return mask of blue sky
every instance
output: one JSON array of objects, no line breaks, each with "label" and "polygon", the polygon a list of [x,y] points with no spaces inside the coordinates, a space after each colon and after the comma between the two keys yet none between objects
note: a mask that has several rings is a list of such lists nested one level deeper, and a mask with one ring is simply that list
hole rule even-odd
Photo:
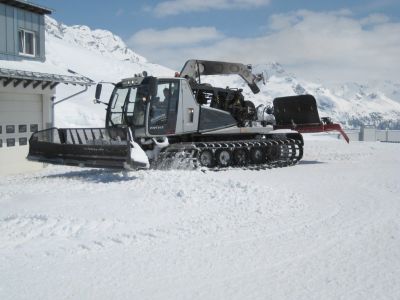
[{"label": "blue sky", "polygon": [[106,1],[49,0],[34,0],[35,3],[54,9],[53,17],[67,25],[84,24],[92,28],[105,28],[117,34],[126,40],[134,33],[145,28],[153,28],[160,29],[172,27],[180,27],[214,26],[226,35],[238,37],[250,37],[257,36],[267,26],[267,20],[270,15],[290,12],[302,9],[314,11],[327,11],[349,9],[358,17],[364,17],[372,13],[382,13],[394,20],[400,20],[400,0],[352,0],[348,1],[342,0],[329,1],[317,0],[282,0],[258,1],[267,3],[265,5],[255,6],[247,5],[249,8],[227,9],[220,9],[212,8],[208,10],[189,12],[176,15],[157,16],[151,9],[156,7],[156,5],[167,1],[122,0]]},{"label": "blue sky", "polygon": [[241,61],[245,63],[259,63],[278,61],[300,75],[314,79],[330,80],[360,78],[367,80],[383,77],[390,79],[399,75],[400,63],[400,10],[400,0],[338,0],[334,1],[274,0],[198,0],[132,1],[124,0],[102,1],[50,0],[34,0],[35,3],[54,9],[53,18],[68,25],[87,25],[93,29],[98,28],[109,30],[122,37],[131,48],[151,61],[178,69],[187,58],[217,59]]}]

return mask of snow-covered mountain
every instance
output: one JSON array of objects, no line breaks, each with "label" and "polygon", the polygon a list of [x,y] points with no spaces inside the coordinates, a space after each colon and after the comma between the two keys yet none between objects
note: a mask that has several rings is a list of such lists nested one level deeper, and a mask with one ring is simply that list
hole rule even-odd
[{"label": "snow-covered mountain", "polygon": [[[400,128],[400,84],[391,82],[377,82],[370,86],[363,85],[358,83],[346,83],[338,87],[330,88],[322,84],[303,80],[286,71],[281,64],[275,62],[254,66],[254,73],[265,73],[268,79],[266,85],[260,85],[261,93],[254,95],[238,76],[211,76],[207,78],[211,84],[218,86],[242,87],[246,98],[258,104],[270,105],[275,97],[305,94],[313,94],[317,100],[321,116],[329,116],[342,123],[347,127],[357,127],[363,124],[373,124],[379,127]],[[92,30],[86,26],[66,26],[47,16],[46,23],[47,61],[52,64],[73,70],[87,76],[96,81],[107,81],[116,82],[122,78],[129,77],[144,70],[155,76],[173,76],[174,70],[148,62],[147,59],[128,48],[121,38],[106,30]],[[56,107],[56,125],[61,126],[102,126],[104,122],[104,107],[92,104],[94,86],[85,94],[77,97]],[[57,95],[59,99],[76,92],[76,87],[59,86]],[[102,93],[105,101],[111,90],[111,86]]]},{"label": "snow-covered mountain", "polygon": [[99,53],[106,57],[114,58],[123,61],[142,63],[148,62],[145,58],[139,55],[126,46],[122,39],[111,32],[107,30],[95,29],[97,30],[92,30],[87,26],[82,25],[68,26],[58,22],[50,17],[46,17],[46,33],[51,36],[61,39],[70,44]]}]

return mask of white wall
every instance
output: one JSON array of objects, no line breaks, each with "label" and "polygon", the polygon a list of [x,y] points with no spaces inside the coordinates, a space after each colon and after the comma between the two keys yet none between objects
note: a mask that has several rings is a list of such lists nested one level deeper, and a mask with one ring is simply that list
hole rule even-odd
[{"label": "white wall", "polygon": [[[0,137],[3,141],[0,151],[0,175],[6,175],[31,171],[42,168],[44,164],[31,162],[25,160],[29,150],[29,143],[26,145],[19,145],[19,139],[27,137],[28,141],[32,133],[30,131],[30,124],[38,124],[38,130],[47,128],[51,126],[52,114],[52,104],[51,100],[54,95],[55,91],[48,88],[43,90],[40,85],[34,89],[31,85],[25,88],[23,87],[22,83],[15,88],[11,82],[7,87],[3,87],[3,83],[0,79],[0,123],[2,126],[2,131]],[[15,125],[15,133],[6,133],[6,125]],[[15,146],[11,147],[7,147],[7,138],[15,139]],[[20,132],[19,125],[27,125],[27,132]]]}]

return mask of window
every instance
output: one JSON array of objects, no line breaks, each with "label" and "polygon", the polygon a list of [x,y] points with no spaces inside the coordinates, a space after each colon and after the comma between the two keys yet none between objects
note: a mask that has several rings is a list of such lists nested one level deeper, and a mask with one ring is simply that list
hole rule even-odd
[{"label": "window", "polygon": [[114,91],[111,102],[112,103],[110,111],[111,112],[110,116],[110,120],[112,125],[118,125],[123,124],[123,112],[124,104],[128,94],[129,94],[130,88],[118,88],[114,90]]},{"label": "window", "polygon": [[25,137],[23,138],[19,138],[19,145],[22,146],[27,145],[27,138]]},{"label": "window", "polygon": [[2,134],[2,126],[0,124],[0,134]]},{"label": "window", "polygon": [[179,96],[179,80],[165,81],[161,80],[158,82],[157,97],[152,97],[151,103],[148,122],[149,128],[149,133],[153,135],[175,134],[177,115],[177,107]]},{"label": "window", "polygon": [[166,82],[166,83],[159,82],[158,87],[157,93],[157,97],[153,98],[152,101],[150,111],[149,126],[152,131],[156,134],[160,131],[165,132],[165,128],[167,124],[167,120],[168,106],[171,95],[170,83]]},{"label": "window", "polygon": [[15,139],[13,138],[8,138],[6,139],[7,147],[11,147],[15,146]]},{"label": "window", "polygon": [[19,125],[19,133],[23,133],[27,132],[27,125]]},{"label": "window", "polygon": [[147,89],[140,87],[121,87],[117,86],[114,90],[111,98],[109,111],[107,115],[107,123],[112,126],[115,125],[125,124],[137,127],[144,127],[145,111],[147,96]]},{"label": "window", "polygon": [[1,138],[0,140],[0,148],[2,148],[2,147],[3,142]]},{"label": "window", "polygon": [[14,133],[15,133],[15,125],[6,125],[6,132],[7,134]]},{"label": "window", "polygon": [[36,37],[34,32],[21,29],[18,32],[18,37],[19,53],[22,55],[31,56],[35,56],[36,54]]},{"label": "window", "polygon": [[34,132],[38,131],[38,125],[36,124],[30,124],[30,131],[31,133]]}]

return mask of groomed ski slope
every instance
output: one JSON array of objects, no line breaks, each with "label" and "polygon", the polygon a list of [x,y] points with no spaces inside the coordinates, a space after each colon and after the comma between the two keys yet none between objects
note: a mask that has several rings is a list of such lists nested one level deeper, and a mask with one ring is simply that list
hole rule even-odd
[{"label": "groomed ski slope", "polygon": [[353,142],[348,145],[342,141],[328,140],[307,140],[303,162],[295,167],[260,171],[232,170],[218,172],[186,171],[158,171],[122,172],[66,167],[51,167],[36,173],[0,178],[0,299],[400,299],[400,157],[400,144],[369,143]]}]

